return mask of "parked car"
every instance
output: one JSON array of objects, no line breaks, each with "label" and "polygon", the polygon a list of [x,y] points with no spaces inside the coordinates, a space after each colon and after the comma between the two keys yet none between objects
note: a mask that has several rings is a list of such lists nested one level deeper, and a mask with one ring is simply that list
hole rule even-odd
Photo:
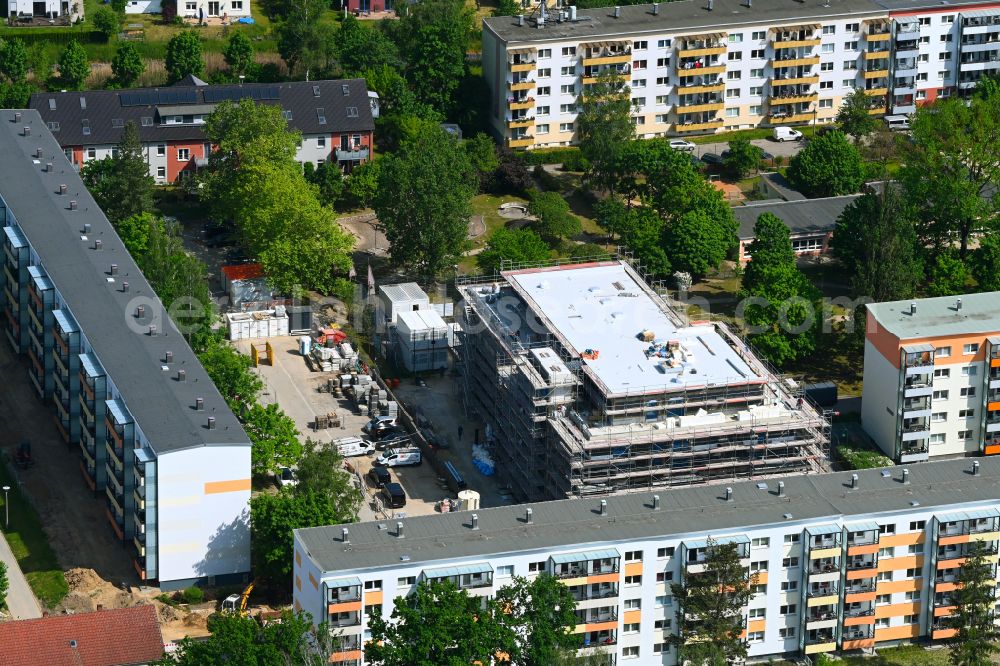
[{"label": "parked car", "polygon": [[406,496],[405,492],[400,484],[394,482],[386,484],[382,489],[382,493],[385,499],[386,506],[395,509],[405,507],[406,503]]},{"label": "parked car", "polygon": [[909,118],[904,115],[890,115],[883,118],[889,130],[894,131],[909,131],[910,127]]},{"label": "parked car", "polygon": [[715,153],[705,153],[700,157],[701,161],[708,165],[713,166],[711,165],[719,166],[723,164],[723,157]]},{"label": "parked car", "polygon": [[392,482],[392,477],[388,468],[375,466],[377,467],[372,467],[368,474],[369,479],[372,485],[376,488],[382,488]]},{"label": "parked car", "polygon": [[279,483],[282,487],[290,486],[294,486],[297,482],[292,469],[288,467],[280,467],[277,475]]},{"label": "parked car", "polygon": [[372,444],[376,451],[383,451],[387,449],[393,448],[397,449],[402,448],[407,448],[411,446],[411,440],[410,435],[395,429],[386,435],[383,439],[373,440]]},{"label": "parked car", "polygon": [[387,467],[412,466],[421,465],[422,459],[420,448],[411,447],[410,448],[394,449],[389,449],[374,462],[379,465]]},{"label": "parked car", "polygon": [[381,424],[368,433],[368,438],[374,441],[390,440],[405,436],[408,434],[406,430],[398,426],[393,425]]},{"label": "parked car", "polygon": [[389,416],[376,416],[371,419],[362,427],[362,431],[366,433],[371,433],[377,428],[396,426],[396,418]]},{"label": "parked car", "polygon": [[790,141],[800,141],[803,135],[800,131],[784,126],[774,127],[773,134],[773,139],[779,142]]},{"label": "parked car", "polygon": [[693,143],[682,139],[674,139],[669,141],[669,145],[672,149],[689,152],[693,152],[697,146]]},{"label": "parked car", "polygon": [[336,447],[339,454],[344,458],[367,455],[375,451],[376,447],[372,442],[366,441],[358,437],[349,437],[339,439],[333,442]]}]

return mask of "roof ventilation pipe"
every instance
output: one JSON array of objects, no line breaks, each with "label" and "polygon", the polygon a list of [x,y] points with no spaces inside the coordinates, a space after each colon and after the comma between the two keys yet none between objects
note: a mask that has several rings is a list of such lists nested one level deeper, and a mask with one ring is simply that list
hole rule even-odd
[{"label": "roof ventilation pipe", "polygon": [[471,530],[479,530],[479,518],[477,513],[473,513],[471,516]]},{"label": "roof ventilation pipe", "polygon": [[972,473],[975,477],[980,475],[980,462],[978,461],[973,461],[972,466]]},{"label": "roof ventilation pipe", "polygon": [[350,544],[349,536],[349,532],[348,528],[344,527],[346,528],[342,528],[342,542],[346,544]]},{"label": "roof ventilation pipe", "polygon": [[856,490],[859,486],[859,476],[856,474],[852,474],[851,477],[851,488]]},{"label": "roof ventilation pipe", "polygon": [[404,525],[402,521],[398,521],[396,524],[396,534],[397,538],[404,538]]},{"label": "roof ventilation pipe", "polygon": [[785,485],[784,481],[779,481],[778,484],[778,497],[785,497]]},{"label": "roof ventilation pipe", "polygon": [[652,6],[652,13],[654,16],[658,15],[659,9],[659,3],[653,3]]},{"label": "roof ventilation pipe", "polygon": [[621,12],[621,7],[619,6],[615,6],[613,12],[613,17],[616,18],[620,18]]},{"label": "roof ventilation pipe", "polygon": [[725,492],[727,493],[726,494],[725,498],[727,502],[733,502],[734,500],[733,491],[732,487],[726,487]]},{"label": "roof ventilation pipe", "polygon": [[525,511],[525,524],[533,524],[533,509],[529,507]]},{"label": "roof ventilation pipe", "polygon": [[653,496],[653,510],[659,510],[660,508],[660,497],[658,494]]},{"label": "roof ventilation pipe", "polygon": [[602,499],[600,502],[600,515],[602,516],[606,516],[607,514],[607,501]]}]

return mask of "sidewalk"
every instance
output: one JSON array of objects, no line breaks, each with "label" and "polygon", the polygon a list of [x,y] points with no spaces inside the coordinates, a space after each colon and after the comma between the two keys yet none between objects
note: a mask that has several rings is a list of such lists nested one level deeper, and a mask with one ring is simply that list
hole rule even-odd
[{"label": "sidewalk", "polygon": [[7,575],[9,586],[7,597],[8,611],[15,620],[40,618],[42,614],[41,609],[2,532],[0,532],[0,559],[7,565]]}]

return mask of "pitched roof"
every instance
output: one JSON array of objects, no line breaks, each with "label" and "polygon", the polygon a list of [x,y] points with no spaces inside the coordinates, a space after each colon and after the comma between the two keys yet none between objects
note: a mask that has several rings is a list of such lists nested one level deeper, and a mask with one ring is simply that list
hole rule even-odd
[{"label": "pitched roof", "polygon": [[0,666],[126,666],[148,663],[161,658],[165,652],[155,607],[151,604],[134,607],[0,623]]},{"label": "pitched roof", "polygon": [[833,231],[837,220],[845,208],[861,195],[854,194],[836,197],[777,202],[773,201],[751,203],[733,208],[733,212],[739,224],[738,233],[740,240],[749,240],[754,238],[754,226],[759,216],[765,213],[772,213],[781,219],[789,229],[791,234],[820,233]]},{"label": "pitched roof", "polygon": [[[126,406],[156,453],[206,446],[249,446],[249,439],[111,225],[35,111],[0,110],[0,195],[24,236],[39,257],[39,263],[59,293],[124,400]],[[204,412],[194,409],[198,397],[204,398]],[[139,302],[145,307],[143,317],[136,316]],[[215,429],[208,429],[208,415],[214,417]],[[58,193],[62,184],[68,186],[65,196]],[[178,381],[179,370],[184,369],[185,381]],[[112,264],[116,265],[117,276],[110,275]],[[172,352],[172,362],[166,363],[167,351]],[[23,127],[30,128],[30,135],[25,137]],[[70,201],[78,203],[75,210],[70,209]],[[43,157],[35,157],[39,148]],[[149,335],[151,325],[157,328]]]},{"label": "pitched roof", "polygon": [[374,125],[365,79],[352,79],[272,84],[208,85],[192,76],[168,87],[74,92],[36,93],[31,96],[29,106],[39,112],[61,146],[110,145],[119,143],[126,122],[136,122],[142,142],[167,141],[204,141],[203,125],[187,124],[163,125],[163,116],[210,113],[222,100],[254,99],[260,103],[279,106],[285,111],[289,126],[305,134],[324,134],[373,131]]}]

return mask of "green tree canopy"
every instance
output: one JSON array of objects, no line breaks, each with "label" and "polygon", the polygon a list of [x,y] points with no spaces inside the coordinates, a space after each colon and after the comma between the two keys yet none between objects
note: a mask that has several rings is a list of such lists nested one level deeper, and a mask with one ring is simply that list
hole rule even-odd
[{"label": "green tree canopy", "polygon": [[382,157],[374,209],[390,243],[390,256],[395,264],[413,268],[428,280],[434,279],[445,268],[455,263],[467,246],[468,224],[471,213],[470,200],[477,190],[475,172],[466,153],[455,139],[438,127],[424,126],[413,140],[404,142],[399,152]]},{"label": "green tree canopy", "polygon": [[146,70],[146,65],[134,43],[126,41],[119,44],[112,59],[111,67],[117,83],[123,87],[133,87],[138,79]]},{"label": "green tree canopy", "polygon": [[30,84],[24,81],[13,83],[0,83],[0,107],[5,108],[27,108],[30,97],[34,89]]},{"label": "green tree canopy", "polygon": [[278,50],[290,73],[296,73],[302,68],[306,81],[310,80],[314,70],[329,69],[335,56],[333,29],[330,24],[322,19],[329,9],[329,3],[324,0],[290,0],[283,5],[286,9],[283,19],[278,22],[274,30],[278,43]]},{"label": "green tree canopy", "polygon": [[75,39],[68,44],[59,57],[59,76],[61,85],[72,90],[81,90],[91,70],[86,51]]},{"label": "green tree canopy", "polygon": [[133,120],[125,124],[117,149],[117,155],[112,155],[101,160],[88,162],[81,172],[82,179],[97,202],[112,223],[117,223],[129,217],[152,210],[154,180],[149,174],[149,167],[144,156],[137,126]]},{"label": "green tree canopy", "polygon": [[994,231],[980,238],[979,247],[972,253],[971,270],[980,291],[995,291],[1000,290],[1000,232]]},{"label": "green tree canopy", "polygon": [[172,84],[189,75],[201,76],[204,66],[201,41],[197,33],[193,30],[185,30],[170,38],[167,44],[165,63],[168,76],[168,82]]},{"label": "green tree canopy", "polygon": [[310,490],[294,493],[286,488],[276,493],[261,493],[253,496],[250,501],[251,535],[251,550],[255,574],[268,581],[272,587],[290,590],[294,548],[293,529],[337,524],[355,521],[357,516],[339,512],[339,508],[332,505],[328,497]]},{"label": "green tree canopy", "polygon": [[353,484],[353,477],[346,472],[343,465],[344,461],[335,446],[308,440],[303,448],[303,452],[297,463],[296,473],[297,483],[292,491],[297,494],[312,492],[325,497],[345,516],[354,516],[360,508],[364,498]]},{"label": "green tree canopy", "polygon": [[858,149],[848,141],[844,133],[838,130],[831,130],[813,137],[800,152],[791,159],[787,175],[792,185],[808,197],[828,197],[854,193],[858,191],[864,182],[864,166]]},{"label": "green tree canopy", "polygon": [[27,77],[29,67],[28,52],[23,40],[16,38],[9,38],[0,42],[0,73],[11,83],[23,82]]},{"label": "green tree canopy", "polygon": [[710,270],[718,266],[725,257],[728,248],[731,244],[724,235],[722,230],[704,210],[693,209],[682,214],[671,221],[664,233],[664,248],[675,269],[686,271],[696,278],[702,277]]},{"label": "green tree canopy", "polygon": [[546,261],[550,256],[550,251],[548,246],[536,232],[530,229],[508,229],[501,226],[492,233],[485,247],[476,257],[478,268],[485,273],[493,273],[499,271],[504,260],[516,264],[525,264]]},{"label": "green tree canopy", "polygon": [[480,185],[480,191],[485,191],[489,185],[499,165],[495,144],[489,136],[483,133],[478,133],[470,139],[464,141],[463,146],[479,179]]},{"label": "green tree canopy", "polygon": [[929,266],[927,292],[931,296],[946,296],[964,293],[967,291],[967,283],[970,276],[969,269],[957,252],[949,250],[938,253]]},{"label": "green tree canopy", "polygon": [[570,212],[570,206],[558,192],[532,192],[528,208],[529,213],[537,218],[532,226],[542,237],[551,241],[556,241],[574,236],[580,233],[582,229],[580,220]]},{"label": "green tree canopy", "polygon": [[609,69],[599,75],[596,82],[585,87],[581,107],[575,122],[580,150],[591,164],[590,177],[596,185],[615,192],[620,175],[618,171],[620,149],[635,138],[635,129],[631,117],[630,90],[625,77]]},{"label": "green tree canopy", "polygon": [[107,6],[99,6],[92,18],[96,30],[104,37],[105,41],[109,41],[120,31],[123,19],[123,16],[113,9]]},{"label": "green tree canopy", "polygon": [[836,121],[842,132],[853,137],[859,143],[870,134],[875,131],[879,123],[878,118],[870,113],[873,106],[873,97],[869,96],[863,89],[857,88],[845,97],[838,111]]},{"label": "green tree canopy", "polygon": [[956,629],[957,633],[948,641],[951,649],[950,663],[956,666],[988,666],[994,662],[992,656],[1000,652],[1000,630],[994,621],[995,591],[995,564],[990,561],[985,543],[976,541],[968,544],[967,558],[959,568],[957,588],[946,594],[955,609],[953,614],[944,618],[944,626]]},{"label": "green tree canopy", "polygon": [[759,167],[763,156],[763,150],[751,143],[749,139],[743,138],[735,138],[728,143],[729,151],[724,160],[724,167],[734,178],[741,179]]},{"label": "green tree canopy", "polygon": [[253,44],[243,31],[234,31],[230,36],[223,51],[225,61],[231,73],[236,76],[248,74],[255,65]]},{"label": "green tree canopy", "polygon": [[530,581],[516,575],[511,583],[500,588],[497,593],[495,607],[499,612],[494,615],[501,624],[513,630],[516,651],[511,655],[511,662],[523,666],[549,666],[556,662],[560,653],[580,647],[580,637],[571,632],[577,622],[575,611],[576,602],[569,589],[551,574],[543,574]]},{"label": "green tree canopy", "polygon": [[293,420],[283,412],[275,402],[266,406],[255,403],[241,414],[244,428],[252,444],[251,453],[251,469],[254,475],[261,476],[277,472],[280,467],[287,467],[296,464],[302,453],[302,445],[298,438],[300,434]]},{"label": "green tree canopy", "polygon": [[362,207],[368,207],[372,205],[377,194],[381,168],[381,160],[375,159],[355,167],[351,172],[345,182],[345,188],[348,194]]},{"label": "green tree canopy", "polygon": [[492,17],[511,16],[515,16],[523,11],[521,3],[514,0],[498,0],[495,8],[492,13]]},{"label": "green tree canopy", "polygon": [[334,37],[337,57],[344,76],[358,76],[367,71],[388,67],[394,70],[400,66],[400,57],[395,44],[376,26],[370,26],[368,22],[360,21],[351,14],[346,15]]},{"label": "green tree canopy", "polygon": [[7,597],[9,586],[7,571],[7,567],[4,562],[0,561],[0,610],[4,610],[7,609]]},{"label": "green tree canopy", "polygon": [[[345,186],[343,175],[337,161],[329,160],[315,168],[311,175],[306,171],[306,178],[317,187],[320,200],[327,206],[335,206],[342,197]],[[311,162],[306,164],[311,166]]]},{"label": "green tree canopy", "polygon": [[205,349],[199,352],[198,356],[207,373],[230,407],[236,414],[241,414],[245,406],[254,403],[263,386],[262,380],[251,371],[252,363],[250,357],[242,354],[220,339],[213,339],[212,344],[207,345]]},{"label": "green tree canopy", "polygon": [[795,264],[796,258],[791,242],[788,228],[780,218],[771,213],[764,213],[758,217],[754,230],[754,238],[748,247],[753,260],[746,266],[742,281],[743,288],[747,290],[756,290],[766,286],[770,278],[769,272],[776,267],[787,267]]},{"label": "green tree canopy", "polygon": [[165,655],[155,666],[202,666],[206,664],[238,664],[248,666],[283,666],[287,664],[315,663],[308,660],[313,656],[315,640],[311,635],[312,625],[311,618],[306,614],[284,610],[278,622],[261,623],[253,617],[230,613],[220,613],[210,617],[208,627],[210,634],[207,638],[183,638],[178,642],[176,653]]}]

